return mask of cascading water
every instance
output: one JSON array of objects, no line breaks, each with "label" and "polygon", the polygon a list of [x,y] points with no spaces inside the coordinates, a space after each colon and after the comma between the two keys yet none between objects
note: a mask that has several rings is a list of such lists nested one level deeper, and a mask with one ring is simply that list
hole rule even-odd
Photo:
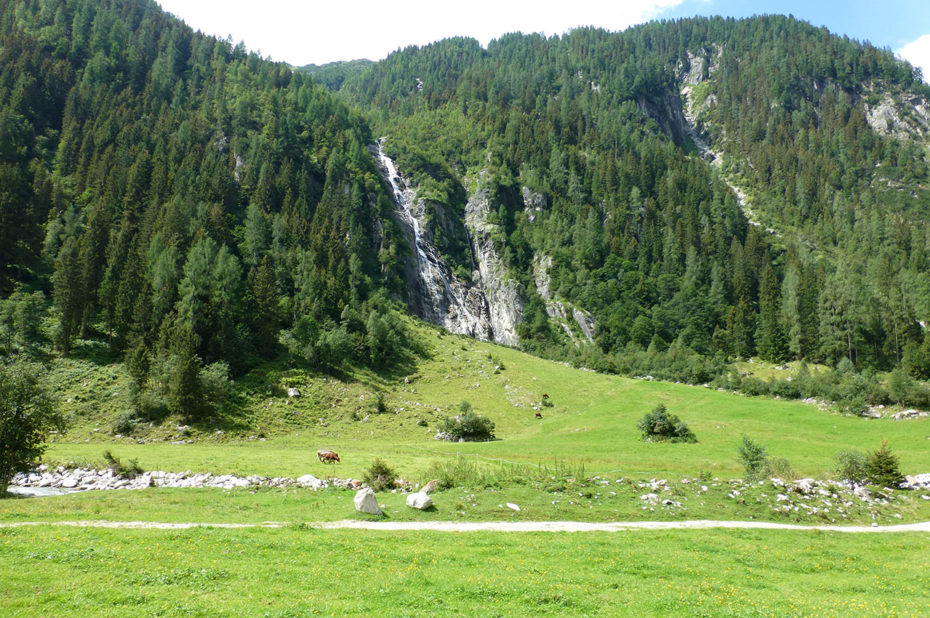
[{"label": "cascading water", "polygon": [[464,334],[485,340],[494,340],[490,322],[487,300],[479,288],[468,286],[456,278],[431,241],[429,232],[417,217],[414,191],[407,188],[394,163],[383,151],[384,138],[380,138],[372,150],[383,173],[391,185],[394,199],[395,212],[407,235],[413,250],[413,270],[410,279],[413,308],[422,319],[442,326],[455,333]]}]

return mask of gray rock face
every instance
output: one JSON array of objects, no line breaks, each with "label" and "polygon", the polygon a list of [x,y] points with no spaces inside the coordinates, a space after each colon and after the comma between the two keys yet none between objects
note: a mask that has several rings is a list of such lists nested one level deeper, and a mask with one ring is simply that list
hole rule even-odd
[{"label": "gray rock face", "polygon": [[374,491],[369,488],[361,488],[356,494],[354,498],[354,504],[357,511],[374,515],[384,515],[377,501]]},{"label": "gray rock face", "polygon": [[537,291],[545,302],[547,315],[559,324],[571,341],[577,345],[582,342],[570,324],[570,320],[574,320],[587,342],[593,342],[596,324],[592,315],[582,309],[571,306],[567,303],[554,299],[551,287],[551,282],[548,271],[552,264],[552,258],[548,256],[541,256],[537,255],[533,264],[534,281]]},{"label": "gray rock face", "polygon": [[499,226],[489,223],[488,216],[490,210],[489,197],[486,190],[480,189],[469,198],[465,208],[465,223],[471,235],[473,252],[477,268],[477,276],[473,275],[474,280],[480,281],[489,309],[490,323],[494,341],[506,345],[516,345],[519,339],[516,333],[516,324],[522,320],[524,302],[516,281],[511,277],[496,250],[492,236]]},{"label": "gray rock face", "polygon": [[432,499],[428,494],[422,491],[410,494],[406,497],[406,504],[408,507],[420,510],[424,510],[430,508],[433,503]]},{"label": "gray rock face", "polygon": [[926,140],[930,135],[930,103],[918,95],[902,93],[898,98],[899,102],[888,92],[884,92],[880,101],[874,105],[864,104],[867,122],[873,130],[882,135],[889,136],[899,139],[909,139]]}]

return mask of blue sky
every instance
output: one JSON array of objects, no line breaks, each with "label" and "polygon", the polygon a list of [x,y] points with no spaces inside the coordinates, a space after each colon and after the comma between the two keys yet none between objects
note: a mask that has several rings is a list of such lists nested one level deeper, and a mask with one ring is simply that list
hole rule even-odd
[{"label": "blue sky", "polygon": [[777,2],[756,0],[686,0],[675,7],[660,13],[659,18],[671,18],[717,14],[736,17],[747,17],[757,14],[789,14],[817,26],[825,26],[832,32],[863,41],[867,40],[879,47],[887,47],[896,50],[924,35],[930,34],[930,0],[896,0],[888,1],[866,0],[848,0],[844,2],[833,0],[782,0]]},{"label": "blue sky", "polygon": [[791,14],[816,26],[825,26],[832,32],[892,49],[930,74],[930,0],[885,0],[880,2],[861,0],[779,0],[470,0],[451,4],[434,0],[165,0],[157,2],[198,30],[222,37],[228,36],[267,57],[297,65],[363,58],[378,60],[397,49],[412,45],[422,45],[451,36],[471,36],[484,44],[505,33],[517,31],[559,34],[574,27],[591,25],[619,31],[644,21],[703,15],[746,17],[757,14]]}]

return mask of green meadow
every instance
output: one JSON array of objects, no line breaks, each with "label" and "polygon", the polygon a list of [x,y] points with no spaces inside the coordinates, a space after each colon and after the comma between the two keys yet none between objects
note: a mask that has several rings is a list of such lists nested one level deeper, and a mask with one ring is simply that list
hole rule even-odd
[{"label": "green meadow", "polygon": [[[404,478],[418,484],[451,469],[457,483],[434,494],[435,507],[423,512],[406,508],[402,492],[378,493],[387,521],[609,521],[707,519],[881,525],[930,520],[929,492],[892,492],[886,505],[859,503],[817,512],[776,510],[778,486],[737,484],[743,472],[735,451],[744,434],[764,445],[771,456],[788,459],[796,477],[830,478],[836,453],[844,449],[875,450],[885,438],[908,475],[930,471],[930,421],[850,418],[800,402],[748,397],[707,388],[603,375],[416,326],[426,357],[387,376],[355,368],[336,376],[264,365],[242,378],[224,412],[198,421],[172,417],[120,434],[114,423],[129,404],[124,370],[86,348],[51,367],[70,428],[50,443],[45,463],[102,467],[104,449],[147,470],[359,478],[375,458],[382,458]],[[0,499],[0,523],[78,520],[225,523],[284,522],[284,528],[231,530],[206,527],[180,531],[47,526],[0,528],[4,616],[163,615],[555,615],[920,615],[926,611],[930,540],[928,533],[865,534],[743,530],[682,530],[609,533],[494,533],[382,532],[316,529],[311,522],[358,518],[350,491],[338,489],[150,489],[138,491],[83,492],[47,498]],[[433,439],[444,418],[455,414],[462,400],[495,422],[496,441],[451,444]],[[643,443],[635,423],[661,402],[688,424],[699,440],[696,444]],[[652,479],[667,480],[671,506],[642,502]],[[314,455],[321,448],[339,451],[342,463],[323,465]],[[299,388],[301,397],[288,398],[287,388]]]},{"label": "green meadow", "polygon": [[[582,466],[586,473],[644,477],[709,475],[732,479],[743,474],[735,452],[743,434],[765,445],[770,456],[786,458],[799,476],[829,477],[836,453],[843,449],[875,450],[885,438],[907,474],[930,472],[930,419],[899,421],[842,416],[801,402],[749,397],[702,387],[632,379],[595,373],[420,326],[415,329],[427,357],[386,376],[359,369],[335,377],[269,365],[253,371],[239,381],[225,413],[195,422],[170,418],[122,436],[113,428],[118,414],[129,406],[127,380],[120,367],[87,358],[62,361],[54,371],[71,429],[55,438],[46,455],[53,462],[99,463],[103,447],[123,458],[136,458],[144,469],[291,476],[309,473],[358,478],[376,456],[384,459],[406,478],[419,480],[434,460],[464,455],[484,462]],[[462,400],[496,423],[496,441],[453,444],[432,439],[444,417],[455,415]],[[661,402],[688,424],[698,437],[698,444],[643,443],[635,423]],[[338,450],[342,463],[325,467],[315,459],[319,448]],[[287,398],[290,386],[301,390],[300,398]],[[378,413],[375,405],[380,392],[386,412]]]},{"label": "green meadow", "polygon": [[398,533],[322,530],[297,526],[283,529],[224,530],[203,528],[181,531],[76,529],[49,527],[0,530],[4,588],[0,608],[4,616],[168,615],[223,616],[375,615],[380,616],[459,615],[499,616],[552,615],[724,615],[728,616],[807,615],[838,616],[925,615],[930,562],[930,534],[869,535],[786,531],[643,531],[616,533]]}]

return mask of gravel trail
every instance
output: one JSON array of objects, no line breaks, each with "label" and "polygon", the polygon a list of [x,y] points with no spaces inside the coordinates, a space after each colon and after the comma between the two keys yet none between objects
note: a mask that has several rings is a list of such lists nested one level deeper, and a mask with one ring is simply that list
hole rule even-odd
[{"label": "gravel trail", "polygon": [[[381,531],[500,532],[618,532],[639,530],[701,529],[722,528],[817,531],[862,533],[930,532],[930,522],[881,526],[860,526],[802,525],[755,521],[727,521],[705,520],[673,521],[608,522],[602,523],[569,521],[481,522],[433,521],[423,522],[406,522],[343,520],[328,522],[303,522],[306,526],[323,529],[359,529]],[[18,522],[0,523],[0,528],[47,526],[135,529],[187,529],[200,527],[233,529],[252,528],[280,528],[294,525],[300,522],[219,523],[199,522],[89,521]]]}]

